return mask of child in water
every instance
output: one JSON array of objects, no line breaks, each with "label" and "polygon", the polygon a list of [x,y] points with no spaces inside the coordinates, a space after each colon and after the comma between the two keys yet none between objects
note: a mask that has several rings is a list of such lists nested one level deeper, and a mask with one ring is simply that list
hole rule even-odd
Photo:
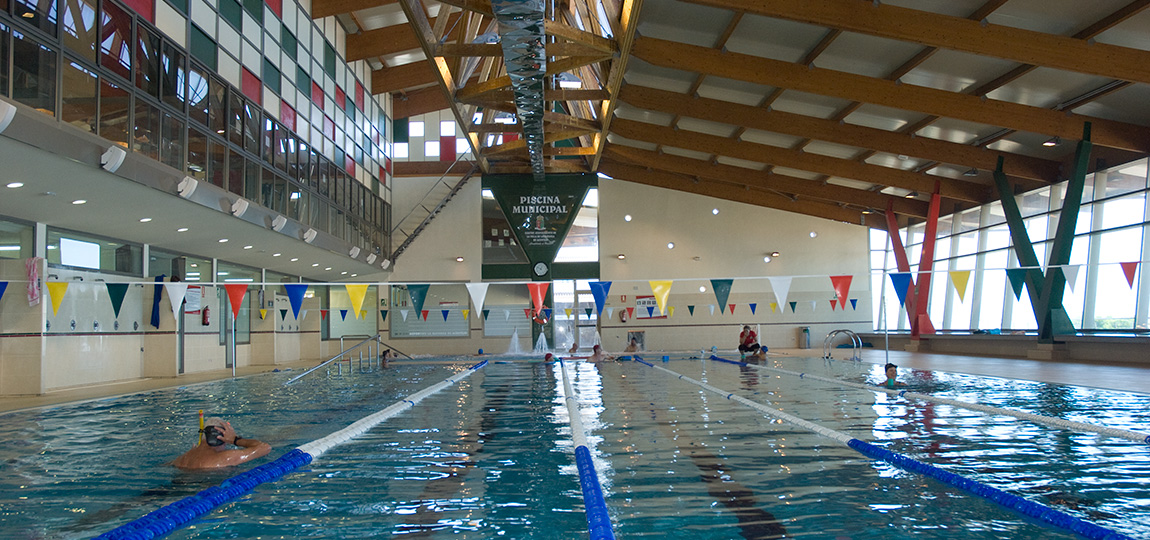
[{"label": "child in water", "polygon": [[881,385],[890,388],[894,388],[900,386],[905,386],[907,384],[897,381],[897,366],[892,363],[888,363],[885,365],[886,381]]}]

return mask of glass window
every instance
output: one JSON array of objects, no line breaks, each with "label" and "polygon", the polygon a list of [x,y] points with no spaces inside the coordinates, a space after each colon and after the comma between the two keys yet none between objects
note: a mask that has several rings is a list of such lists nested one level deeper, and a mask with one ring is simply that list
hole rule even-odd
[{"label": "glass window", "polygon": [[449,136],[455,136],[455,123],[452,119],[447,121],[440,121],[440,137]]},{"label": "glass window", "polygon": [[306,216],[306,201],[305,197],[306,193],[299,184],[292,182],[288,182],[287,216],[298,221],[303,221],[303,217]]},{"label": "glass window", "polygon": [[286,180],[270,171],[266,171],[265,174],[273,174],[273,187],[272,200],[273,204],[272,209],[283,214],[287,212],[287,204],[288,188]]},{"label": "glass window", "polygon": [[274,186],[274,174],[269,170],[262,170],[262,180],[260,184],[260,197],[258,200],[260,204],[266,208],[270,209],[274,209],[274,196],[273,192]]},{"label": "glass window", "polygon": [[428,140],[424,142],[424,153],[425,157],[438,157],[440,154],[440,141],[436,140]]},{"label": "glass window", "polygon": [[164,41],[162,48],[161,64],[162,82],[162,93],[161,98],[163,102],[179,111],[183,112],[186,92],[185,87],[187,83],[185,67],[185,56],[177,47]]},{"label": "glass window", "polygon": [[219,78],[212,76],[209,80],[209,121],[208,126],[210,130],[220,135],[224,135],[227,127],[227,115],[226,111],[227,99],[227,88]]},{"label": "glass window", "polygon": [[249,101],[243,99],[244,131],[243,145],[246,150],[258,156],[260,151],[261,115],[261,111],[260,107]]},{"label": "glass window", "polygon": [[188,78],[189,84],[188,92],[189,112],[191,119],[204,126],[209,126],[210,101],[209,98],[209,76],[203,68],[193,63],[190,69]]},{"label": "glass window", "polygon": [[212,275],[212,260],[189,256],[186,259],[186,271],[184,277],[184,281],[193,282],[211,282],[214,278]]},{"label": "glass window", "polygon": [[408,136],[413,137],[423,137],[425,133],[424,125],[424,121],[409,121],[408,124]]},{"label": "glass window", "polygon": [[161,161],[166,164],[178,170],[184,170],[184,135],[186,131],[186,123],[181,117],[164,112],[163,116]]},{"label": "glass window", "polygon": [[332,169],[331,164],[324,159],[320,161],[317,167],[318,175],[318,190],[320,194],[326,197],[330,196],[329,180]]},{"label": "glass window", "polygon": [[132,19],[130,15],[111,2],[104,2],[101,17],[101,37],[101,65],[106,68],[126,79],[130,79],[132,62],[131,53]]},{"label": "glass window", "polygon": [[96,58],[97,35],[96,30],[96,0],[65,0],[63,18],[63,41],[64,45],[85,59],[94,62]]},{"label": "glass window", "polygon": [[254,201],[258,201],[260,196],[260,179],[262,168],[260,162],[256,160],[250,160],[246,162],[244,180],[244,189],[243,196]]},{"label": "glass window", "polygon": [[1086,321],[1086,327],[1094,329],[1134,329],[1137,298],[1140,275],[1146,269],[1140,264],[1132,285],[1128,281],[1120,264],[1138,260],[1137,247],[1142,245],[1142,227],[1131,227],[1098,235],[1096,238],[1100,243],[1098,266],[1092,269],[1097,273],[1097,298],[1106,300],[1096,302],[1093,321]]},{"label": "glass window", "polygon": [[409,158],[409,143],[403,142],[403,143],[397,141],[394,145],[394,157],[398,159],[404,159]]},{"label": "glass window", "polygon": [[100,83],[99,135],[105,139],[118,143],[126,148],[128,144],[128,131],[131,106],[131,94],[119,86],[104,79]]},{"label": "glass window", "polygon": [[203,180],[208,178],[208,135],[198,129],[188,129],[187,172],[189,176]]},{"label": "glass window", "polygon": [[74,62],[69,62],[64,65],[62,92],[61,120],[85,131],[96,133],[98,121],[97,108],[97,95],[98,81],[94,73]]},{"label": "glass window", "polygon": [[289,159],[294,159],[294,151],[289,150],[289,146],[294,145],[294,143],[289,143],[293,139],[284,127],[277,124],[275,136],[273,143],[273,164],[276,168],[285,173],[289,171],[288,163]]},{"label": "glass window", "polygon": [[[9,96],[9,38],[10,32],[8,26],[0,22],[0,95]],[[0,0],[1,2],[6,0]]]},{"label": "glass window", "polygon": [[556,256],[555,262],[590,262],[599,260],[597,190],[590,190],[594,193],[588,193],[581,207],[575,216],[574,221]]},{"label": "glass window", "polygon": [[54,116],[56,111],[56,74],[57,52],[29,37],[13,30],[13,58],[12,95],[14,99],[39,111]]},{"label": "glass window", "polygon": [[244,101],[237,91],[229,89],[227,92],[227,98],[228,138],[230,142],[238,146],[243,146],[244,116]]},{"label": "glass window", "polygon": [[1140,191],[1146,189],[1147,171],[1147,160],[1143,159],[1129,163],[1116,171],[1112,170],[1108,173],[1106,178],[1105,197],[1112,197],[1136,191]]},{"label": "glass window", "polygon": [[262,138],[263,156],[264,160],[271,165],[274,161],[274,146],[276,135],[275,136],[276,126],[274,120],[269,116],[265,116],[263,122]]},{"label": "glass window", "polygon": [[48,265],[76,268],[82,268],[138,276],[142,275],[142,246],[51,227],[48,229],[47,252]]},{"label": "glass window", "polygon": [[226,180],[228,172],[227,163],[227,148],[226,143],[220,142],[209,136],[208,146],[209,158],[209,175],[211,183],[222,188],[227,188]]},{"label": "glass window", "polygon": [[1016,197],[1020,211],[1023,217],[1027,217],[1039,214],[1047,213],[1050,209],[1050,199],[1051,189],[1047,187],[1020,195]]},{"label": "glass window", "polygon": [[1008,250],[996,250],[985,254],[985,266],[986,270],[983,277],[982,296],[979,300],[979,328],[985,329],[1001,328],[1004,307],[1008,293],[1013,299],[1013,291],[1007,279],[1005,270],[1008,260]]},{"label": "glass window", "polygon": [[332,206],[329,214],[330,220],[330,227],[327,231],[338,238],[344,238],[346,221],[343,210],[335,206]]},{"label": "glass window", "polygon": [[137,100],[134,114],[133,149],[138,152],[155,160],[159,161],[159,152],[161,132],[161,118],[160,111],[155,107],[141,100]]},{"label": "glass window", "polygon": [[160,40],[157,34],[138,25],[137,30],[138,38],[136,52],[136,72],[135,83],[137,87],[152,96],[160,97]]},{"label": "glass window", "polygon": [[13,15],[36,27],[52,36],[56,36],[57,22],[57,9],[56,0],[12,0],[12,9]]},{"label": "glass window", "polygon": [[1101,230],[1122,227],[1143,222],[1145,211],[1145,191],[1133,194],[1094,203],[1095,207],[1101,206],[1102,218]]},{"label": "glass window", "polygon": [[4,220],[0,220],[0,259],[25,259],[34,256],[35,250],[35,235],[33,226]]},{"label": "glass window", "polygon": [[243,195],[244,179],[245,161],[241,154],[234,150],[230,150],[228,163],[229,169],[227,189],[234,194]]}]

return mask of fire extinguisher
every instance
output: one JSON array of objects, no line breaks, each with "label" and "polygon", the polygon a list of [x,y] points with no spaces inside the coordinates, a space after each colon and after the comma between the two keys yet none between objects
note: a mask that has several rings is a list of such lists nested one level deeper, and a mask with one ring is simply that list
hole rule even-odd
[{"label": "fire extinguisher", "polygon": [[209,326],[211,322],[210,309],[206,306],[202,309],[201,316],[201,326]]}]

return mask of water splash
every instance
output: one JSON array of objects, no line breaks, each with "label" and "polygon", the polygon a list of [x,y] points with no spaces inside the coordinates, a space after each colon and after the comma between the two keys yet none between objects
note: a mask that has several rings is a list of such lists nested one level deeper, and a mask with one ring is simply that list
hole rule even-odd
[{"label": "water splash", "polygon": [[520,355],[525,354],[520,344],[520,341],[517,328],[512,333],[510,340],[509,346],[507,352],[508,355]]},{"label": "water splash", "polygon": [[534,353],[545,353],[549,351],[549,346],[545,334],[541,333],[538,339],[535,344],[534,349]]}]

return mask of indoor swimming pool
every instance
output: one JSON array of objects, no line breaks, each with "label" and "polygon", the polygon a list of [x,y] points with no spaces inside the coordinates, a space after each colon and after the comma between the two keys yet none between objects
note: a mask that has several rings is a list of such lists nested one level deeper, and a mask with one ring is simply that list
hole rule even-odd
[{"label": "indoor swimming pool", "polygon": [[[1073,533],[1041,523],[966,492],[863,456],[854,450],[636,361],[566,364],[617,538],[757,539],[762,538],[1076,538]],[[576,539],[588,536],[560,365],[494,356],[486,366],[274,482],[265,483],[170,534],[166,538],[455,538]],[[296,372],[273,373],[0,415],[0,538],[87,538],[96,536],[331,433],[469,368],[475,358],[433,358],[392,364],[389,368],[342,374],[318,372],[290,386],[282,384]],[[1150,447],[1143,443],[1050,427],[1003,415],[994,415],[745,366],[674,356],[665,361],[647,357],[654,365],[1136,538],[1150,538]],[[1118,428],[1150,433],[1150,395],[942,372],[903,370],[900,377],[912,391]],[[240,435],[264,440],[274,446],[271,456],[232,470],[183,473],[165,464],[197,442],[198,410],[230,420]],[[883,381],[881,365],[781,356],[761,365],[860,384]]]}]

